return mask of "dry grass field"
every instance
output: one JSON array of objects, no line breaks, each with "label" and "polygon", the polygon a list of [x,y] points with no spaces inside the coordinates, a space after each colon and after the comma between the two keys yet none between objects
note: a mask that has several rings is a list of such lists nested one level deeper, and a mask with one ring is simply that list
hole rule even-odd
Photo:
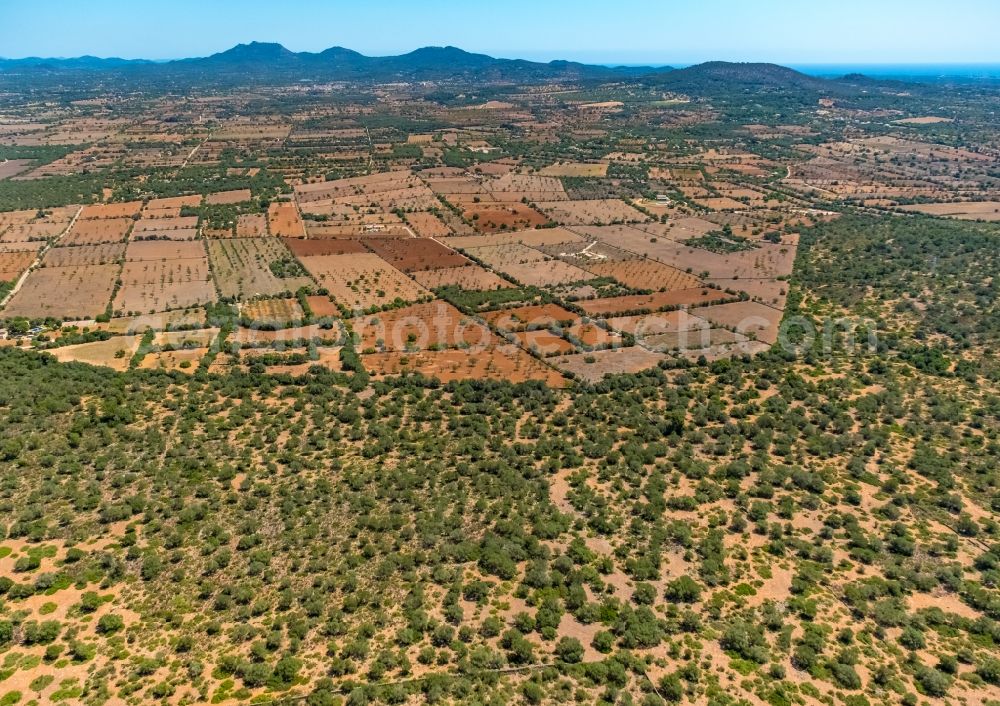
[{"label": "dry grass field", "polygon": [[721,328],[701,328],[687,331],[649,335],[642,339],[641,344],[646,348],[659,351],[687,351],[711,349],[730,344],[743,342],[748,340],[745,335]]},{"label": "dry grass field", "polygon": [[899,206],[903,210],[937,216],[968,220],[1000,221],[1000,201],[983,201],[979,202],[931,203]]},{"label": "dry grass field", "polygon": [[644,338],[662,334],[709,329],[713,326],[707,320],[685,310],[672,311],[648,314],[611,317],[606,320],[609,326],[615,330],[631,334],[638,338]]},{"label": "dry grass field", "polygon": [[562,356],[553,359],[553,363],[561,370],[583,380],[594,382],[600,381],[607,375],[625,373],[635,373],[655,367],[668,357],[663,354],[635,346]]},{"label": "dry grass field", "polygon": [[551,246],[562,244],[583,243],[586,239],[577,233],[561,227],[538,229],[470,236],[455,236],[441,240],[447,245],[454,248],[462,248],[519,244],[532,247]]},{"label": "dry grass field", "polygon": [[141,340],[141,336],[116,336],[107,340],[61,347],[52,350],[52,354],[61,362],[82,362],[92,365],[108,367],[118,371],[123,371],[128,368],[131,358],[138,348]]},{"label": "dry grass field", "polygon": [[186,348],[177,350],[146,353],[139,365],[140,369],[167,371],[178,371],[193,374],[198,368],[200,361],[209,352],[209,348]]},{"label": "dry grass field", "polygon": [[190,308],[125,317],[113,317],[108,324],[99,324],[100,327],[113,333],[122,334],[140,333],[150,329],[157,331],[163,331],[171,329],[203,327],[206,322],[206,310],[202,307],[190,307]]},{"label": "dry grass field", "polygon": [[84,206],[82,211],[79,216],[80,220],[101,219],[110,219],[131,218],[140,213],[144,205],[142,201],[134,201],[130,202],[125,202],[102,204],[92,204]]},{"label": "dry grass field", "polygon": [[69,224],[68,222],[52,221],[37,221],[30,223],[11,225],[2,235],[3,242],[9,243],[41,241],[57,237],[65,231]]},{"label": "dry grass field", "polygon": [[209,205],[230,204],[245,202],[251,200],[252,196],[250,189],[240,189],[209,194],[205,198],[205,203]]},{"label": "dry grass field", "polygon": [[152,345],[163,348],[182,348],[186,349],[195,348],[204,348],[210,346],[221,331],[217,328],[204,328],[206,329],[175,331],[160,331],[154,335]]},{"label": "dry grass field", "polygon": [[4,242],[0,239],[0,253],[28,252],[37,253],[44,247],[46,243],[42,241],[14,242]]},{"label": "dry grass field", "polygon": [[646,215],[618,199],[598,199],[594,200],[539,202],[538,206],[551,220],[564,225],[603,225],[615,223],[638,223],[650,220]]},{"label": "dry grass field", "polygon": [[216,293],[212,281],[208,259],[203,257],[126,262],[120,276],[122,284],[112,305],[116,312],[146,313],[191,307],[216,301]]},{"label": "dry grass field", "polygon": [[192,240],[198,236],[198,217],[184,216],[171,217],[143,218],[135,222],[132,230],[131,239],[136,240],[164,239],[171,240]]},{"label": "dry grass field", "polygon": [[604,162],[594,163],[562,162],[545,167],[538,172],[539,176],[562,177],[584,177],[589,178],[602,177],[606,176],[608,168],[608,163]]},{"label": "dry grass field", "polygon": [[595,275],[613,278],[631,288],[655,291],[670,291],[697,287],[700,283],[698,277],[654,260],[633,259],[614,262],[593,262],[586,265],[587,269]]},{"label": "dry grass field", "polygon": [[125,261],[130,262],[203,258],[207,255],[202,241],[130,241],[125,251]]},{"label": "dry grass field", "polygon": [[414,212],[406,215],[407,222],[419,236],[427,238],[440,238],[449,236],[452,232],[450,228],[434,214],[429,212]]},{"label": "dry grass field", "polygon": [[425,289],[375,254],[369,253],[309,256],[301,258],[301,262],[320,285],[328,290],[335,301],[350,310],[362,309],[388,304],[397,299],[404,301],[414,301],[430,294]]},{"label": "dry grass field", "polygon": [[593,279],[593,274],[581,268],[558,259],[551,258],[543,252],[518,243],[503,245],[465,248],[466,252],[477,260],[525,285],[538,286],[554,285]]},{"label": "dry grass field", "polygon": [[125,243],[112,243],[114,244],[88,245],[69,247],[54,247],[48,250],[42,260],[42,265],[48,267],[65,267],[85,265],[99,265],[115,263],[121,260],[125,256],[126,247]]},{"label": "dry grass field", "polygon": [[59,267],[44,267],[35,270],[28,275],[19,291],[12,298],[2,312],[5,317],[56,318],[91,318],[104,312],[110,300],[119,269],[116,264]]},{"label": "dry grass field", "polygon": [[243,348],[268,348],[278,350],[284,350],[301,345],[303,341],[312,342],[333,342],[342,343],[342,329],[338,328],[326,329],[317,324],[273,330],[237,327],[227,341]]},{"label": "dry grass field", "polygon": [[716,325],[734,329],[738,332],[756,340],[771,344],[777,340],[778,330],[782,317],[782,311],[756,302],[736,302],[728,304],[704,307],[697,309],[697,315],[706,319]]},{"label": "dry grass field", "polygon": [[200,206],[202,199],[201,195],[196,194],[180,196],[150,199],[143,210],[142,213],[144,217],[153,211],[157,211],[176,210],[178,215],[181,208],[185,206],[193,207]]},{"label": "dry grass field", "polygon": [[493,272],[474,264],[464,266],[412,272],[411,276],[422,286],[432,290],[439,287],[456,286],[466,290],[477,291],[482,291],[514,287],[514,285]]}]

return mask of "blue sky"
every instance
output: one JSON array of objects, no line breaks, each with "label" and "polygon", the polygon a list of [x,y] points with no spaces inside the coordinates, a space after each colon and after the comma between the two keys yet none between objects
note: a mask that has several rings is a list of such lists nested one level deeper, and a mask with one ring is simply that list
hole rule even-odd
[{"label": "blue sky", "polygon": [[498,56],[546,60],[561,58],[603,63],[690,63],[713,59],[789,63],[1000,63],[1000,0],[843,0],[835,1],[793,0],[507,0],[492,2],[472,0],[285,0],[85,0],[0,0],[0,57],[93,55],[160,59],[207,55],[250,40],[279,42],[296,51],[316,51],[339,44],[372,55],[403,53],[421,46],[449,44]]}]

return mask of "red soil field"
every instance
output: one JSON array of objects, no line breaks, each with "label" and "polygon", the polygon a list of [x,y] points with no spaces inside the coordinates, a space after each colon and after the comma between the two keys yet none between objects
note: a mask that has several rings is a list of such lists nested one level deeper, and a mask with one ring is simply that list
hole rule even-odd
[{"label": "red soil field", "polygon": [[363,241],[364,245],[401,271],[408,272],[463,266],[472,263],[463,256],[433,240],[425,238],[387,239],[367,239]]},{"label": "red soil field", "polygon": [[78,245],[119,242],[124,240],[129,230],[135,222],[130,218],[108,218],[104,219],[83,220],[78,219],[71,230],[60,241],[60,245]]},{"label": "red soil field", "polygon": [[522,345],[537,356],[546,357],[574,352],[575,348],[570,342],[546,329],[518,332],[513,334]]},{"label": "red soil field", "polygon": [[353,329],[361,338],[360,350],[386,351],[423,350],[430,348],[450,348],[458,346],[483,347],[495,343],[496,336],[483,324],[463,314],[450,304],[439,300],[435,300],[376,314],[361,316],[350,320]]},{"label": "red soil field", "polygon": [[84,220],[89,219],[102,219],[131,217],[139,213],[142,209],[144,205],[142,201],[102,204],[92,204],[84,206],[79,218]]},{"label": "red soil field", "polygon": [[7,282],[16,280],[34,261],[36,257],[36,252],[32,251],[0,252],[0,282]]},{"label": "red soil field", "polygon": [[268,208],[268,221],[271,234],[275,236],[286,237],[301,237],[305,235],[304,225],[294,203],[288,202],[272,202]]},{"label": "red soil field", "polygon": [[509,331],[523,330],[529,328],[545,328],[557,324],[563,324],[570,325],[578,319],[577,315],[555,304],[546,304],[506,309],[483,313],[481,317],[497,329]]},{"label": "red soil field", "polygon": [[472,203],[467,206],[464,215],[467,219],[474,221],[475,227],[482,232],[490,233],[505,230],[516,230],[540,226],[549,222],[549,218],[538,211],[524,204],[518,203],[497,204],[481,203]]},{"label": "red soil field", "polygon": [[314,316],[322,318],[339,316],[339,310],[333,301],[329,297],[321,295],[310,295],[305,298]]},{"label": "red soil field", "polygon": [[342,239],[319,239],[286,238],[282,239],[286,246],[296,257],[320,255],[338,255],[367,252],[366,248],[358,240]]},{"label": "red soil field", "polygon": [[580,301],[578,304],[588,315],[601,316],[645,311],[652,312],[670,307],[682,307],[708,303],[733,298],[718,290],[705,288],[691,288],[648,295],[636,295]]}]

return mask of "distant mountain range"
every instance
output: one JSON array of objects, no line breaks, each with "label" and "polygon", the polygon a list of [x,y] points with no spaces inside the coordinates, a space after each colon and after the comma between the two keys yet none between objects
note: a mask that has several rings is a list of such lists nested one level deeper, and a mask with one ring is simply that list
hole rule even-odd
[{"label": "distant mountain range", "polygon": [[0,59],[0,74],[17,75],[63,74],[77,72],[110,72],[128,76],[173,79],[196,78],[229,82],[236,80],[252,83],[265,83],[279,81],[356,81],[379,82],[406,81],[432,81],[474,79],[481,81],[545,81],[595,79],[604,80],[641,75],[653,70],[646,67],[605,67],[566,61],[538,62],[494,58],[483,54],[470,53],[455,47],[426,47],[398,56],[370,57],[342,47],[333,47],[317,53],[291,51],[277,43],[252,42],[206,57],[159,62],[113,58],[84,57],[63,59],[47,58]]},{"label": "distant mountain range", "polygon": [[610,67],[567,61],[538,62],[497,58],[452,47],[425,47],[400,56],[371,57],[337,46],[320,52],[294,52],[277,43],[250,42],[210,56],[161,62],[96,57],[0,59],[0,79],[43,82],[94,79],[119,80],[125,82],[159,81],[178,84],[243,85],[335,81],[375,83],[468,81],[521,83],[571,81],[636,81],[670,90],[710,93],[716,90],[748,89],[825,91],[848,84],[872,83],[863,77],[836,80],[817,78],[776,64],[711,62],[685,68],[629,66]]}]

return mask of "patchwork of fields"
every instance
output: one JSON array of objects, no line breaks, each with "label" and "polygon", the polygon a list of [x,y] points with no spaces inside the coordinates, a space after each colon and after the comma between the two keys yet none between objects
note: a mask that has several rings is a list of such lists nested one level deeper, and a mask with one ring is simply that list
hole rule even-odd
[{"label": "patchwork of fields", "polygon": [[[293,128],[278,118],[257,127],[239,119],[207,136],[190,156],[200,168],[212,168],[228,150],[267,155],[273,177],[266,190],[245,185],[264,175],[260,167],[226,168],[233,181],[210,190],[144,195],[141,183],[120,199],[107,192],[97,203],[0,212],[0,281],[7,287],[0,316],[63,331],[48,348],[85,337],[217,328],[221,311],[239,325],[215,338],[127,351],[135,365],[173,370],[244,365],[238,351],[276,350],[276,355],[257,355],[252,365],[301,372],[309,345],[339,349],[347,339],[359,354],[358,364],[375,377],[415,372],[451,379],[512,376],[564,384],[653,367],[670,360],[711,360],[765,349],[777,340],[798,243],[797,227],[833,216],[776,201],[754,180],[777,171],[771,159],[709,150],[661,157],[661,163],[643,167],[644,190],[623,186],[622,175],[655,157],[624,150],[585,160],[559,158],[539,166],[514,158],[477,158],[475,167],[417,164],[413,154],[436,160],[450,150],[476,150],[487,156],[492,144],[473,131],[393,135],[371,145],[366,131]],[[86,358],[89,344],[100,353],[106,341],[77,343],[60,355]],[[321,175],[300,165],[323,160],[336,167]],[[107,147],[108,158],[129,160],[129,148]],[[377,164],[361,168],[365,149],[373,149]],[[89,148],[80,160],[95,160],[102,150]],[[68,158],[49,169],[72,168]],[[653,188],[672,195],[651,199]],[[310,352],[308,360],[332,360]]]},{"label": "patchwork of fields", "polygon": [[[241,322],[259,332],[231,336],[239,349],[281,348],[286,358],[307,341],[340,342],[340,326],[354,339],[364,366],[375,376],[418,372],[451,380],[477,376],[543,380],[560,386],[574,378],[595,381],[610,373],[634,372],[672,357],[713,359],[763,348],[776,341],[798,238],[786,234],[776,242],[736,237],[756,223],[752,211],[724,223],[741,245],[730,249],[713,214],[692,215],[684,208],[655,213],[621,198],[576,199],[567,194],[559,176],[600,176],[608,167],[563,164],[537,175],[502,168],[493,176],[430,170],[426,174],[401,171],[297,184],[290,198],[259,209],[248,190],[70,207],[40,217],[27,211],[4,214],[0,259],[6,281],[22,280],[4,308],[5,317],[65,319],[75,331],[105,328],[96,318],[142,321],[157,330],[170,329],[169,316],[205,305],[236,303]],[[186,370],[210,349],[211,340],[180,344],[184,354],[154,346],[143,367]],[[95,360],[111,345],[104,342],[71,346],[61,356]],[[338,321],[337,336],[297,328],[315,318]],[[185,328],[208,327],[205,317]]]}]

